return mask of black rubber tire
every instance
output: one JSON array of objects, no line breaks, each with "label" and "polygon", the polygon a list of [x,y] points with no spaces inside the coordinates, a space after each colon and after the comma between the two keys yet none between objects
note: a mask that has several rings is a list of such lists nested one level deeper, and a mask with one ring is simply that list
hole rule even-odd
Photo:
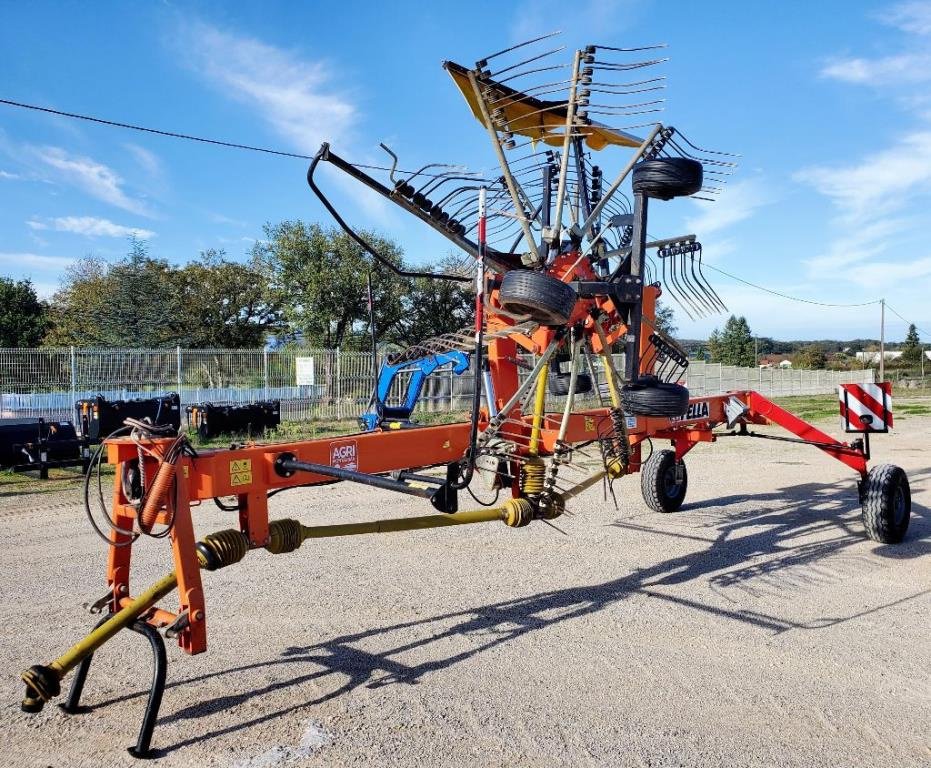
[{"label": "black rubber tire", "polygon": [[[564,396],[569,394],[570,380],[571,373],[555,373],[550,376],[548,384],[550,393],[555,396]],[[592,391],[592,381],[590,376],[585,373],[577,374],[575,394],[584,394]]]},{"label": "black rubber tire", "polygon": [[861,504],[861,517],[868,537],[883,544],[896,544],[903,540],[909,525],[911,504],[910,486],[906,473],[899,467],[888,463],[871,468],[865,480],[865,486]]},{"label": "black rubber tire", "polygon": [[677,511],[685,500],[688,483],[687,469],[684,462],[679,462],[682,468],[683,478],[681,483],[676,483],[675,478],[677,464],[674,451],[668,449],[653,452],[641,468],[641,489],[644,500],[649,508],[656,512],[665,513]]},{"label": "black rubber tire", "polygon": [[621,393],[622,404],[625,412],[631,415],[670,417],[682,416],[687,412],[689,397],[689,390],[681,385],[661,382],[652,376],[645,376],[634,383],[628,384],[623,387]]},{"label": "black rubber tire", "polygon": [[635,165],[632,174],[632,187],[635,194],[640,193],[650,197],[665,200],[694,194],[701,189],[703,182],[703,169],[701,163],[690,158],[670,157],[643,161]]},{"label": "black rubber tire", "polygon": [[536,322],[549,326],[559,326],[567,323],[576,304],[577,294],[572,287],[554,277],[543,273],[527,270],[511,270],[504,275],[499,292],[499,300],[503,309],[516,314],[526,315]]}]

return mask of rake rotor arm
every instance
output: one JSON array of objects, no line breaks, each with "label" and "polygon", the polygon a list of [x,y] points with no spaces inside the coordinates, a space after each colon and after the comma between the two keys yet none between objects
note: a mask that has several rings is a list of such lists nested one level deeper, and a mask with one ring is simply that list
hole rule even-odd
[{"label": "rake rotor arm", "polygon": [[[422,277],[434,279],[442,279],[460,282],[471,282],[472,278],[464,276],[402,270],[379,253],[348,225],[317,185],[314,179],[316,168],[321,160],[329,162],[348,175],[407,211],[441,234],[461,249],[475,258],[479,256],[478,245],[467,238],[457,234],[433,219],[424,211],[339,156],[332,152],[328,143],[324,143],[315,156],[308,169],[307,180],[311,189],[337,223],[354,241],[386,267],[402,277]],[[490,248],[487,257],[489,264],[500,271],[506,271],[521,266],[519,260],[512,256]]]}]

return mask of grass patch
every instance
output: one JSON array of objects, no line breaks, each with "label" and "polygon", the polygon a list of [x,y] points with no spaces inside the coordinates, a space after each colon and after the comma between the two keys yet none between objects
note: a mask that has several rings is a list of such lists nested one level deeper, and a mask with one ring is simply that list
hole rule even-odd
[{"label": "grass patch", "polygon": [[772,398],[773,402],[800,418],[807,421],[823,421],[833,418],[839,418],[839,406],[836,394],[823,395],[789,396]]}]

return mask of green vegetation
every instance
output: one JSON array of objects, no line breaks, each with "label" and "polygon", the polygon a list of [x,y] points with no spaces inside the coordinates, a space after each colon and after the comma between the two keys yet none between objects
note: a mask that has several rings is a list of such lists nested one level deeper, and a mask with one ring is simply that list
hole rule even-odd
[{"label": "green vegetation", "polygon": [[49,322],[47,305],[39,300],[30,280],[14,281],[10,278],[0,277],[0,347],[33,347],[38,345],[45,334]]},{"label": "green vegetation", "polygon": [[748,324],[745,318],[731,315],[725,324],[723,331],[714,330],[708,340],[708,348],[711,358],[711,362],[744,367],[756,367],[756,362],[753,338]]}]

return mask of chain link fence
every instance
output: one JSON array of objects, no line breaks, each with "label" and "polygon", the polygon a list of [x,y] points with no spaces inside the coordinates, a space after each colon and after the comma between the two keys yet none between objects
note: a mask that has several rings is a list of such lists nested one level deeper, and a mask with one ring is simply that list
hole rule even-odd
[{"label": "chain link fence", "polygon": [[[233,404],[267,400],[280,400],[282,421],[354,419],[367,408],[373,388],[376,368],[372,353],[313,349],[254,350],[114,349],[43,348],[39,349],[0,349],[0,418],[41,417],[51,420],[72,419],[75,401],[100,395],[110,399],[128,399],[176,391],[184,405],[201,402]],[[836,392],[837,384],[873,382],[873,370],[825,371],[745,368],[692,361],[682,380],[694,397],[738,389],[754,389],[768,396],[810,395]],[[423,412],[465,411],[470,405],[473,388],[472,372],[457,376],[445,369],[427,379],[418,407]],[[394,405],[403,397],[407,380],[399,375],[391,396]],[[604,383],[604,372],[599,360],[593,360],[596,382]],[[597,403],[597,389],[579,401]],[[560,407],[561,398],[549,397],[550,407]],[[615,366],[623,371],[623,355],[616,355]]]}]

